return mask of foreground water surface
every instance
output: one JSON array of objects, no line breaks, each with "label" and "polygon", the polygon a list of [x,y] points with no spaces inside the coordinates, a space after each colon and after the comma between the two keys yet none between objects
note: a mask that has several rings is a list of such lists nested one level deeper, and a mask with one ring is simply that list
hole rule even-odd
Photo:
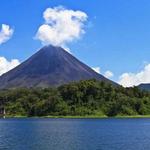
[{"label": "foreground water surface", "polygon": [[150,150],[150,119],[0,119],[0,150],[59,150]]}]

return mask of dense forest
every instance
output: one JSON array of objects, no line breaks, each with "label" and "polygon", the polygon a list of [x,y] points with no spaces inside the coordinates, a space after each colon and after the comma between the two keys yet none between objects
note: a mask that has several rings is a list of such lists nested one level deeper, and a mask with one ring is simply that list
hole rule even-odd
[{"label": "dense forest", "polygon": [[29,116],[27,117],[34,116],[86,116],[90,115],[102,117],[100,116],[110,116],[139,115],[150,115],[150,93],[146,91],[142,91],[136,87],[130,88],[124,88],[120,86],[114,86],[104,82],[97,81],[93,79],[94,80],[90,80],[75,82],[61,86],[57,88],[44,88],[46,89],[38,88],[34,89],[34,88],[29,89],[25,88],[2,90],[0,92],[0,103],[1,108],[5,108],[7,116]]}]

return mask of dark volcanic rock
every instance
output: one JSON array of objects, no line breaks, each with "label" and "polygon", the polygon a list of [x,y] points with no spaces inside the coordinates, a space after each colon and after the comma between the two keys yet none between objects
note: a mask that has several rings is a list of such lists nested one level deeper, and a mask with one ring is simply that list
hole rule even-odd
[{"label": "dark volcanic rock", "polygon": [[8,72],[4,74],[0,77],[0,89],[5,88],[26,87],[41,87],[58,86],[65,83],[68,83],[72,81],[76,81],[95,78],[95,79],[100,80],[101,80],[115,84],[115,83],[107,79],[103,76],[99,74],[94,71],[89,67],[83,63],[81,62],[73,56],[60,47],[55,47],[50,45],[44,47],[31,57],[20,65]]}]

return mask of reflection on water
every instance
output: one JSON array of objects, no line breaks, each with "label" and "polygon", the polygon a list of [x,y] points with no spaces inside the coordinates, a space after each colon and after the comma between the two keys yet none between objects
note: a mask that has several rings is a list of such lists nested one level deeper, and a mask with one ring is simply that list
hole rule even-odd
[{"label": "reflection on water", "polygon": [[31,150],[150,150],[150,119],[0,119],[0,150]]}]

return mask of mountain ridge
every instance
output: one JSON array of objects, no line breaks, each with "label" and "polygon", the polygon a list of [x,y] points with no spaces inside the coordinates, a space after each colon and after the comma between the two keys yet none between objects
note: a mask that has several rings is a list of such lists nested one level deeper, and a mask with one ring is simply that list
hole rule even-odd
[{"label": "mountain ridge", "polygon": [[142,90],[146,90],[150,91],[150,83],[143,83],[139,85],[138,84],[138,88],[140,88]]}]

